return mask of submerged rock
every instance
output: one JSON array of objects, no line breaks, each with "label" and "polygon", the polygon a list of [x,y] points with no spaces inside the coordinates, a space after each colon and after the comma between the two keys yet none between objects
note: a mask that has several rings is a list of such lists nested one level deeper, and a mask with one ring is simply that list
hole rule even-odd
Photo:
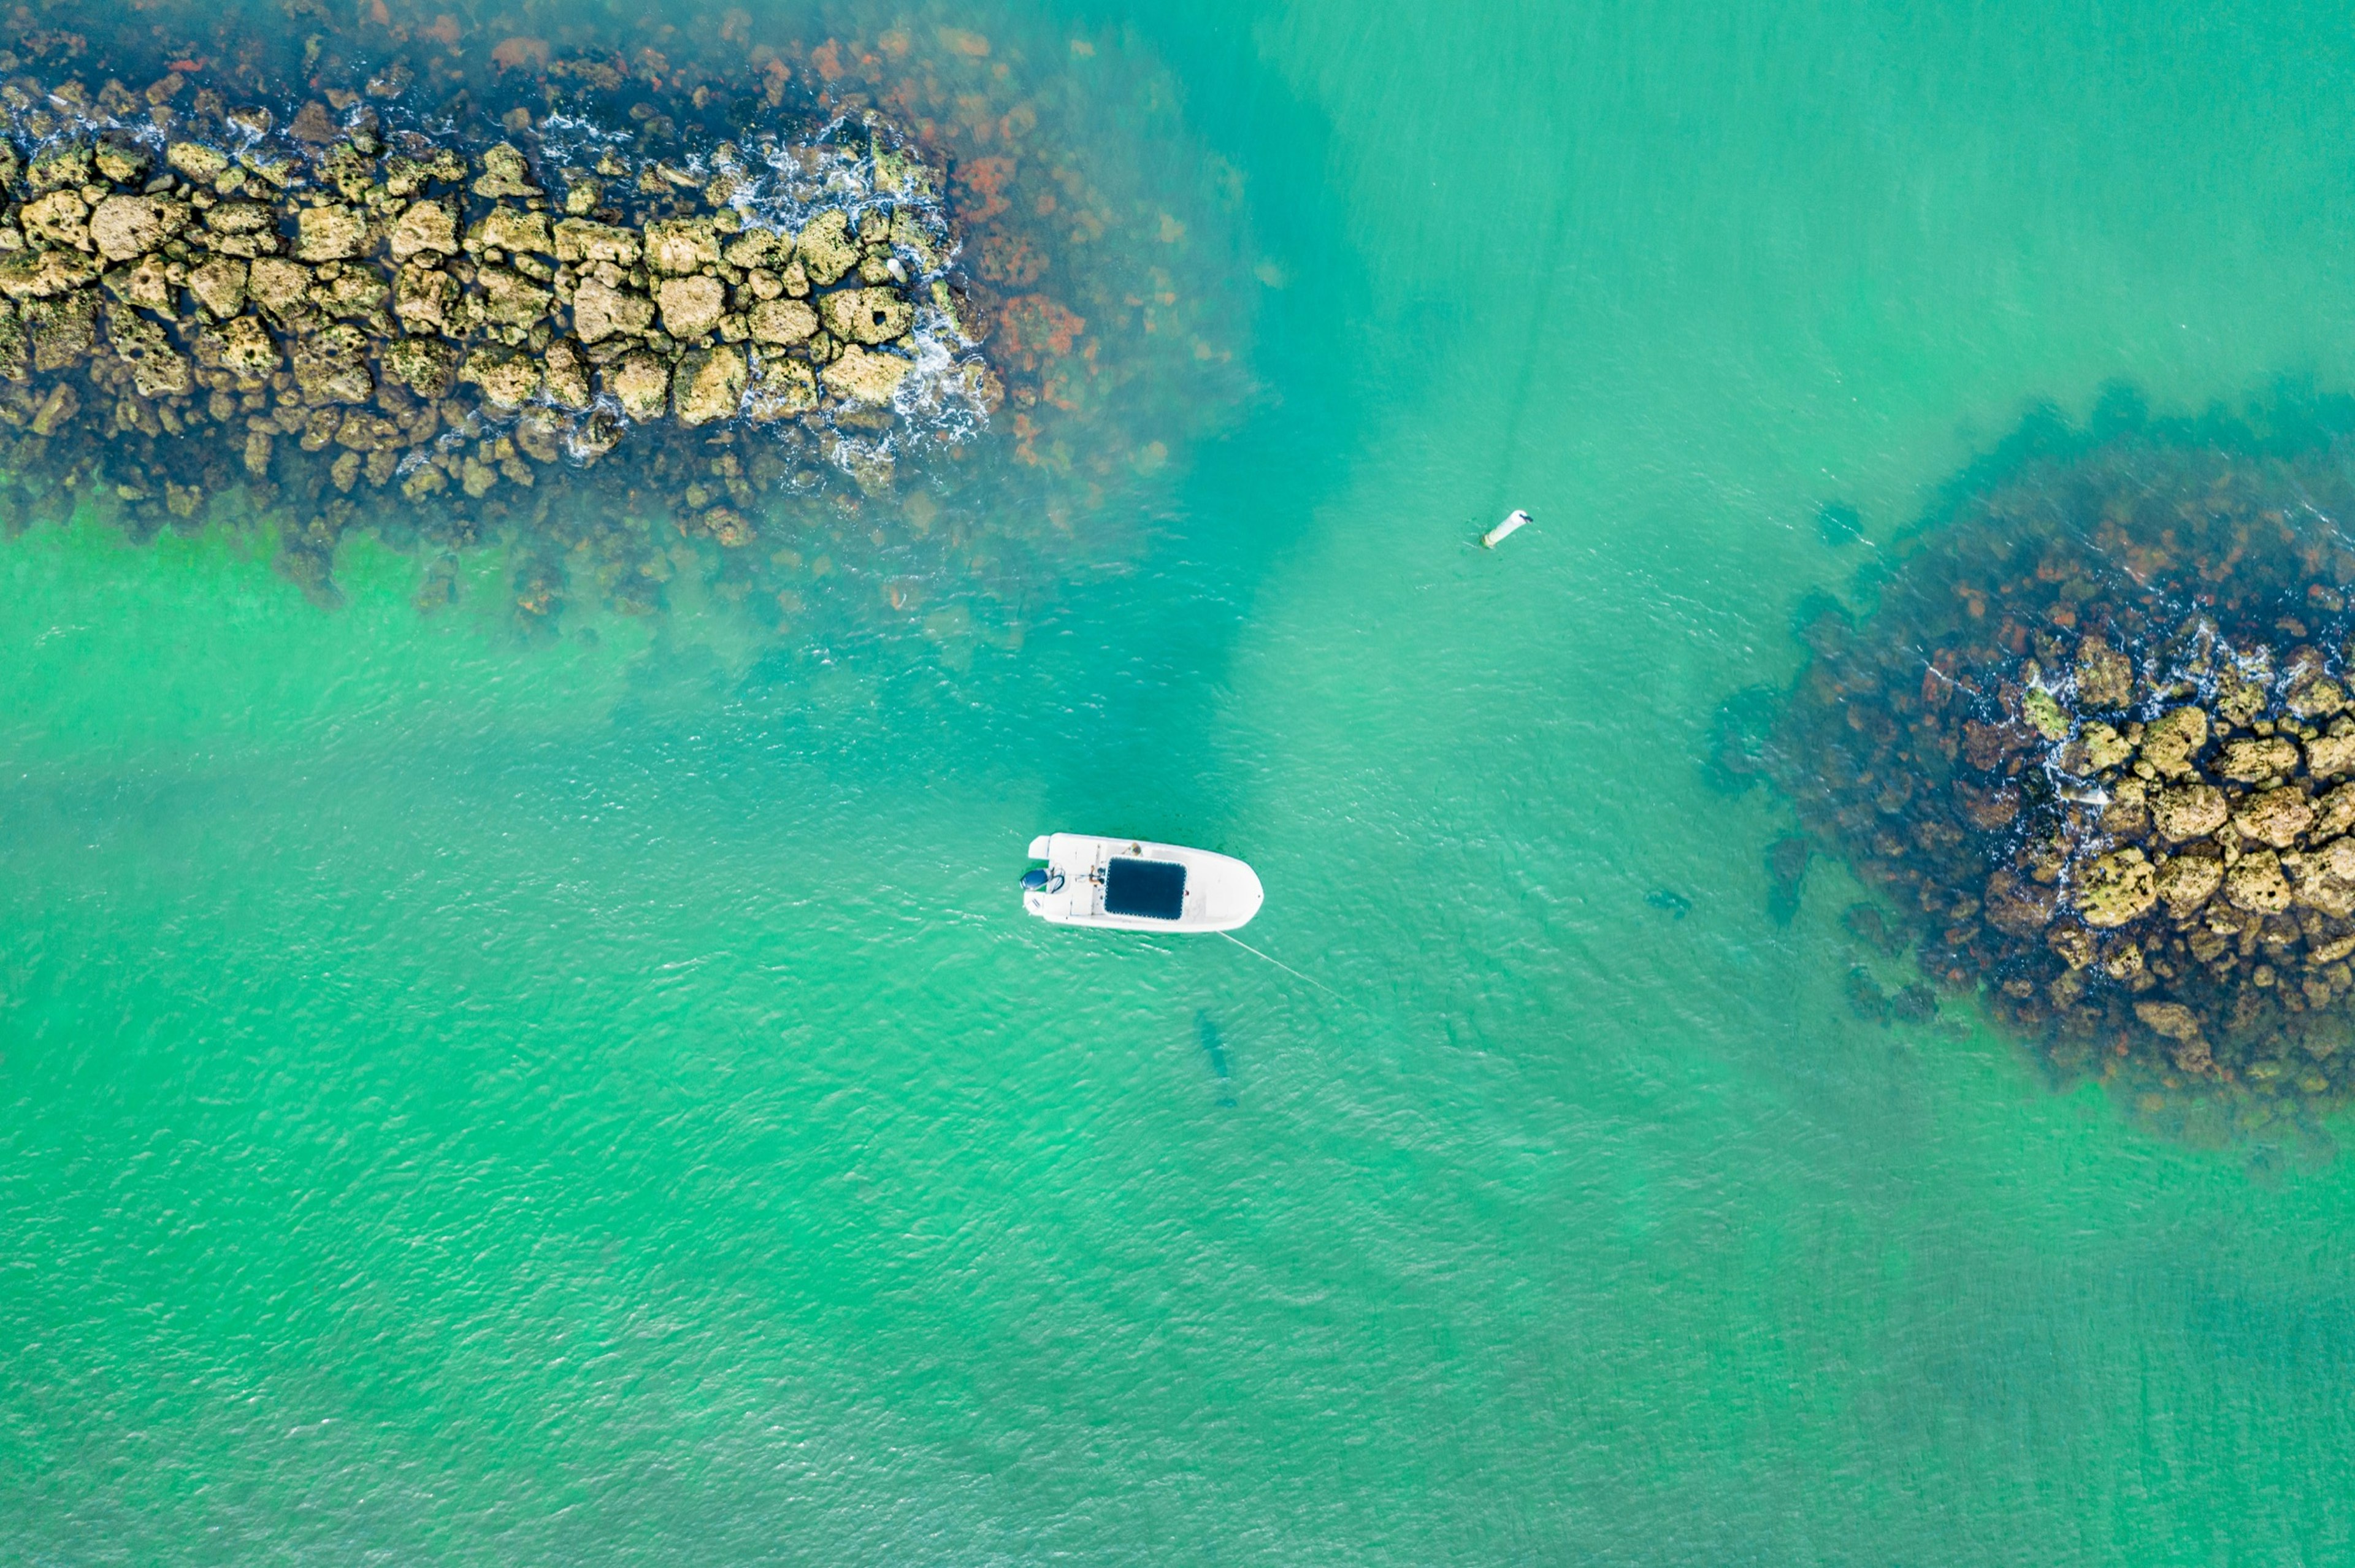
[{"label": "submerged rock", "polygon": [[1922,968],[1946,988],[1980,988],[1996,1015],[2063,1073],[2090,1072],[2134,1085],[2153,1105],[2205,1094],[2238,1102],[2289,1094],[2309,1106],[2355,1100],[2355,788],[2335,781],[2355,768],[2355,718],[2345,711],[2355,668],[2355,559],[2328,520],[2355,512],[2355,492],[2332,448],[2286,455],[2128,435],[2062,456],[2037,458],[1923,535],[1884,583],[1877,615],[1851,632],[1818,639],[1764,757],[1817,844],[1839,853],[1913,927]]}]

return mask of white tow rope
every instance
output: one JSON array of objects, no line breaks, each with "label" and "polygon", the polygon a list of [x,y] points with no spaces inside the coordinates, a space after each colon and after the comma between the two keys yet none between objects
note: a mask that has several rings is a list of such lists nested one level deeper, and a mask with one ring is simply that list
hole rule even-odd
[{"label": "white tow rope", "polygon": [[1346,1002],[1348,998],[1336,989],[1275,959],[1225,932],[1219,932],[1220,935],[1238,946],[1288,974],[1303,980]]}]

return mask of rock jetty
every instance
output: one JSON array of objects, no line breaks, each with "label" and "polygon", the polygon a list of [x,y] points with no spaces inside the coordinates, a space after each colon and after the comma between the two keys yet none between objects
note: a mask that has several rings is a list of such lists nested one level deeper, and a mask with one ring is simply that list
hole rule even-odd
[{"label": "rock jetty", "polygon": [[2355,515],[2340,443],[2292,455],[2139,432],[2027,462],[1923,532],[1881,584],[1877,612],[1859,625],[1828,607],[1804,629],[1813,653],[1768,748],[1765,764],[1820,846],[1845,858],[1914,941],[1919,965],[1943,990],[1983,993],[1993,1013],[2067,1077],[2088,1072],[2134,1090],[2138,1108],[2155,1115],[2189,1096],[2216,1101],[2243,1128],[2355,1098],[2355,564],[2332,519]]},{"label": "rock jetty", "polygon": [[[10,139],[0,146],[0,418],[40,443],[70,430],[167,437],[234,452],[245,476],[266,480],[288,450],[326,453],[334,490],[393,486],[410,502],[534,483],[538,466],[595,462],[638,424],[805,421],[886,431],[903,387],[923,360],[979,401],[995,394],[949,287],[940,174],[873,129],[837,158],[864,177],[781,223],[755,200],[814,149],[719,143],[691,165],[627,162],[611,149],[574,163],[506,139],[470,147],[386,126],[364,102],[340,115],[313,101],[280,128],[267,107],[232,105],[199,90],[197,115],[160,124],[136,102],[87,102],[20,80],[0,88]],[[201,464],[166,464],[159,485],[166,508],[185,517],[204,500]],[[746,532],[732,509],[706,507],[705,526],[725,543]]]}]

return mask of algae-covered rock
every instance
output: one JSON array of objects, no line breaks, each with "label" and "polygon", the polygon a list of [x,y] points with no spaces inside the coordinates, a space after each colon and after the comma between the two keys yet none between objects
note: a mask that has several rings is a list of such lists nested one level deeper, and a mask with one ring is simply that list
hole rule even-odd
[{"label": "algae-covered rock", "polygon": [[96,175],[93,145],[78,138],[51,143],[36,153],[27,166],[24,183],[28,193],[36,196],[63,189],[76,189],[91,184]]},{"label": "algae-covered rock", "polygon": [[91,290],[79,290],[67,293],[25,300],[18,305],[32,347],[32,368],[37,373],[61,370],[87,357],[95,344],[98,299]]},{"label": "algae-covered rock", "polygon": [[2191,773],[2194,757],[2204,748],[2209,734],[2206,712],[2196,707],[2179,707],[2169,710],[2146,728],[2140,745],[2141,760],[2150,765],[2160,777],[2174,779]]},{"label": "algae-covered rock", "polygon": [[2290,908],[2292,894],[2278,856],[2271,848],[2244,854],[2225,871],[2224,883],[2227,901],[2241,910],[2257,912],[2276,912]]},{"label": "algae-covered rock", "polygon": [[548,348],[545,363],[547,396],[559,407],[576,411],[585,411],[594,405],[588,368],[576,347],[568,340],[557,339]]},{"label": "algae-covered rock", "polygon": [[337,324],[295,340],[291,357],[293,375],[306,401],[314,405],[360,403],[368,400],[375,391],[369,370],[369,341],[358,328],[346,324]]},{"label": "algae-covered rock", "polygon": [[2086,924],[2099,929],[2112,929],[2122,926],[2147,912],[2158,899],[2155,870],[2139,848],[2126,848],[2103,856],[2083,869],[2073,899]]},{"label": "algae-covered rock", "polygon": [[2301,758],[2296,744],[2278,736],[2236,740],[2225,743],[2217,769],[2226,779],[2245,783],[2257,783],[2288,774],[2297,768]]},{"label": "algae-covered rock", "polygon": [[413,389],[420,396],[431,400],[444,397],[453,382],[458,357],[454,346],[437,339],[426,337],[403,337],[387,343],[380,358],[387,379]]},{"label": "algae-covered rock", "polygon": [[689,353],[679,361],[675,379],[676,412],[683,423],[693,427],[735,415],[746,387],[747,368],[742,352],[734,347],[723,346]]},{"label": "algae-covered rock", "polygon": [[2291,848],[2315,820],[2314,809],[2303,791],[2291,787],[2279,787],[2259,792],[2245,798],[2232,815],[2233,825],[2243,836],[2280,849]]},{"label": "algae-covered rock", "polygon": [[396,263],[406,262],[414,258],[445,256],[458,252],[456,215],[446,203],[430,198],[411,201],[392,226],[388,240],[389,253]]},{"label": "algae-covered rock", "polygon": [[553,225],[552,239],[558,259],[569,263],[606,261],[624,268],[636,265],[642,252],[642,241],[634,231],[578,218],[568,218]]},{"label": "algae-covered rock", "polygon": [[2099,709],[2124,709],[2133,701],[2133,667],[2125,655],[2100,638],[2084,637],[2078,645],[2074,672],[2078,700],[2085,708]]},{"label": "algae-covered rock", "polygon": [[304,208],[297,214],[296,258],[312,263],[358,256],[367,245],[368,229],[365,215],[354,208],[330,205]]},{"label": "algae-covered rock", "polygon": [[2152,818],[2162,836],[2178,842],[2204,837],[2222,827],[2229,817],[2228,803],[2221,789],[2205,783],[2170,786],[2159,791],[2151,801]]},{"label": "algae-covered rock", "polygon": [[806,301],[789,298],[773,298],[756,303],[749,313],[751,334],[756,342],[789,347],[808,341],[818,330],[817,314]]},{"label": "algae-covered rock", "polygon": [[2176,854],[2157,869],[2154,885],[2159,898],[2167,903],[2169,915],[2180,921],[2197,911],[2219,889],[2224,869],[2221,860],[2190,854]]},{"label": "algae-covered rock", "polygon": [[651,271],[664,274],[685,275],[721,261],[717,231],[709,218],[687,218],[656,220],[646,225],[644,235],[645,261]]},{"label": "algae-covered rock", "polygon": [[513,254],[553,254],[553,243],[547,215],[501,205],[485,216],[475,236],[482,246],[497,248]]},{"label": "algae-covered rock", "polygon": [[[2043,688],[2031,687],[2022,696],[2022,714],[2031,727],[2048,741],[2065,740],[2070,734],[2071,720],[2052,694]],[[884,293],[888,291],[871,290],[859,293]],[[840,296],[829,296],[828,304]]]},{"label": "algae-covered rock", "polygon": [[850,238],[848,215],[837,208],[818,215],[797,237],[794,243],[795,258],[811,282],[824,287],[840,281],[859,261],[859,246]]},{"label": "algae-covered rock", "polygon": [[231,159],[226,152],[206,144],[191,141],[173,141],[165,148],[165,160],[170,166],[198,185],[210,185],[230,166]]},{"label": "algae-covered rock", "polygon": [[160,197],[115,195],[103,197],[91,211],[89,233],[98,252],[112,261],[126,261],[157,251],[186,228],[193,215],[186,204]]},{"label": "algae-covered rock", "polygon": [[52,249],[44,251],[21,251],[0,255],[0,295],[18,301],[55,298],[95,282],[99,268],[91,259],[72,250]]},{"label": "algae-covered rock", "polygon": [[605,368],[603,374],[607,391],[616,400],[626,417],[643,423],[662,417],[668,404],[670,392],[670,368],[654,354],[643,349],[633,349]]},{"label": "algae-covered rock", "polygon": [[2307,772],[2317,779],[2335,777],[2355,770],[2355,726],[2341,720],[2335,723],[2330,733],[2311,738],[2304,743]]},{"label": "algae-covered rock", "polygon": [[512,411],[539,394],[543,381],[544,370],[538,359],[527,353],[478,349],[467,357],[459,372],[459,380],[480,388],[486,403],[495,409]]},{"label": "algae-covered rock", "polygon": [[240,315],[198,333],[196,344],[199,361],[238,378],[251,379],[268,376],[277,369],[282,360],[276,343],[260,321],[250,315]]},{"label": "algae-covered rock", "polygon": [[531,176],[528,163],[522,152],[510,143],[500,142],[485,149],[481,157],[482,175],[470,187],[474,196],[489,198],[536,197],[542,194]]},{"label": "algae-covered rock", "polygon": [[[838,339],[872,346],[889,342],[906,335],[913,322],[913,307],[890,288],[868,287],[829,293],[821,299],[821,312],[826,328]],[[2062,736],[2067,732],[2068,721],[2052,708]],[[2050,705],[2048,694],[2038,691],[2030,693],[2030,702],[2041,697]]]},{"label": "algae-covered rock", "polygon": [[90,208],[78,190],[59,190],[25,204],[17,217],[27,233],[47,241],[49,245],[69,250],[90,250],[91,242],[88,222]]},{"label": "algae-covered rock", "polygon": [[717,278],[700,275],[665,278],[660,284],[657,295],[663,330],[674,338],[688,343],[718,328],[726,305],[725,289]]},{"label": "algae-covered rock", "polygon": [[575,334],[583,344],[594,345],[613,336],[641,336],[652,328],[655,317],[655,302],[639,293],[613,287],[594,279],[581,283],[572,301]]},{"label": "algae-covered rock", "polygon": [[232,257],[213,257],[188,273],[187,289],[202,309],[215,319],[227,319],[243,311],[247,296],[250,264],[244,259]]},{"label": "algae-covered rock", "polygon": [[755,422],[766,422],[794,417],[816,408],[819,400],[815,374],[807,363],[801,360],[771,355],[760,357],[750,383],[743,406],[744,417]]},{"label": "algae-covered rock", "polygon": [[847,347],[839,357],[826,366],[820,376],[826,389],[848,402],[874,405],[888,404],[911,367],[910,360],[854,346]]}]

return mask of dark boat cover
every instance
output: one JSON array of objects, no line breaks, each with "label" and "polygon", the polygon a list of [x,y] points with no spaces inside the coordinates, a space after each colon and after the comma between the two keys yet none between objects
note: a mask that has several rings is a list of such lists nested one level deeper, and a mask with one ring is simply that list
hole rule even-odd
[{"label": "dark boat cover", "polygon": [[1187,869],[1182,863],[1117,857],[1109,859],[1103,906],[1107,914],[1173,921],[1182,918]]}]

